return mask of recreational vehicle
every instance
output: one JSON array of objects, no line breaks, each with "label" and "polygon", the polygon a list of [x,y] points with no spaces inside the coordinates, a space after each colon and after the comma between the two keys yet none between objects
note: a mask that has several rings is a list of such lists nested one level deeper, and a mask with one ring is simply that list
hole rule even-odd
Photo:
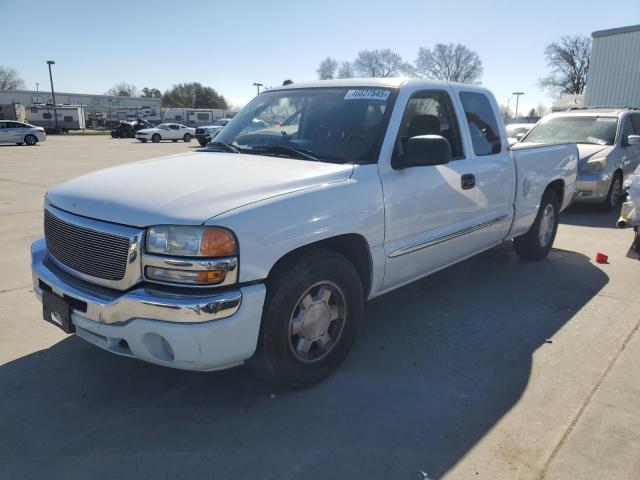
[{"label": "recreational vehicle", "polygon": [[[66,105],[56,107],[57,119],[58,127],[63,131],[85,129],[85,118],[83,106],[78,106]],[[26,114],[27,122],[33,125],[39,126],[49,130],[56,129],[56,123],[54,113],[54,107],[51,105],[33,105],[26,109]]]}]

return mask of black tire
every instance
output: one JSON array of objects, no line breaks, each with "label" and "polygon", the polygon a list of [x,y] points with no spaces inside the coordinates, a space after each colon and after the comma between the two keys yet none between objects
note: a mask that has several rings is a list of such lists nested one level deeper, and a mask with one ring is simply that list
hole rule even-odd
[{"label": "black tire", "polygon": [[117,138],[117,133],[113,131],[111,133],[111,137],[113,138]]},{"label": "black tire", "polygon": [[153,143],[157,143],[160,142],[161,138],[160,134],[156,133],[154,133],[151,139]]},{"label": "black tire", "polygon": [[190,133],[186,133],[183,137],[183,141],[186,142],[191,142],[191,140],[192,138]]},{"label": "black tire", "polygon": [[16,143],[16,145],[20,146],[24,144],[21,142],[20,143]]},{"label": "black tire", "polygon": [[172,140],[172,142],[176,143],[179,141],[177,140]]},{"label": "black tire", "polygon": [[37,144],[38,140],[36,136],[32,134],[29,134],[24,137],[24,143],[29,146],[33,146]]},{"label": "black tire", "polygon": [[602,206],[603,210],[607,212],[613,211],[620,207],[620,204],[623,197],[623,178],[621,172],[616,171],[612,179],[610,187],[605,200]]},{"label": "black tire", "polygon": [[201,146],[205,147],[208,143],[205,139],[199,139],[198,142]]},{"label": "black tire", "polygon": [[146,143],[147,141],[147,139],[143,138],[142,138],[139,140],[143,143]]},{"label": "black tire", "polygon": [[[353,343],[363,308],[363,288],[358,273],[352,263],[340,254],[325,248],[306,252],[282,263],[267,279],[267,291],[256,352],[248,363],[258,374],[272,383],[294,387],[302,387],[316,383],[332,373],[342,362],[350,350]],[[315,312],[327,310],[331,314],[323,320],[318,316],[307,316],[307,312],[313,312],[308,307],[301,309],[305,298],[313,299]],[[317,295],[322,296],[324,286],[336,287],[325,304],[320,298],[313,298],[315,287]],[[316,340],[308,339],[305,324],[312,317],[309,335],[317,335]],[[323,340],[329,335],[328,348],[323,346]],[[298,319],[302,314],[302,321],[294,322],[296,311]],[[298,324],[300,333],[295,333],[294,324]],[[304,343],[312,346],[304,349]],[[303,348],[298,349],[302,342]],[[303,354],[309,358],[303,359]]]},{"label": "black tire", "polygon": [[[537,261],[546,257],[553,245],[557,231],[558,225],[559,209],[560,203],[556,193],[552,190],[547,189],[543,195],[538,213],[531,228],[526,234],[514,239],[514,248],[516,252],[522,259],[530,261]],[[549,227],[548,225],[549,219],[548,214],[552,211],[553,224]]]}]

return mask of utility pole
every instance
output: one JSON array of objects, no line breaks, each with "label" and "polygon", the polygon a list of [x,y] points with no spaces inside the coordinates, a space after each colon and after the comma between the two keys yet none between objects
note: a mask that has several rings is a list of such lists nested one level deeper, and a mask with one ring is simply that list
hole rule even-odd
[{"label": "utility pole", "polygon": [[36,84],[37,93],[39,93],[39,84],[37,81]]},{"label": "utility pole", "polygon": [[519,96],[524,95],[524,92],[513,92],[513,96],[514,94],[516,97],[516,101],[515,116],[516,120],[518,117]]},{"label": "utility pole", "polygon": [[55,94],[52,77],[51,65],[55,64],[55,61],[49,60],[47,62],[49,70],[50,79],[51,87],[53,102],[54,115],[55,123],[55,132],[59,134],[59,129],[58,122],[56,105]]},{"label": "utility pole", "polygon": [[261,83],[253,83],[253,85],[257,87],[257,93],[259,96],[260,92],[260,87],[264,85]]}]

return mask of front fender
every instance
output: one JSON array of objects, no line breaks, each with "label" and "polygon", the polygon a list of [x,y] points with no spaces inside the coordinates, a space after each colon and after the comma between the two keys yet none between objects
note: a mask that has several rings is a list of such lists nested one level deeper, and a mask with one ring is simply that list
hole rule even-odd
[{"label": "front fender", "polygon": [[253,203],[221,214],[208,220],[206,224],[221,226],[231,229],[238,238],[240,254],[240,282],[248,282],[265,279],[274,264],[286,254],[296,249],[321,240],[345,234],[360,234],[367,240],[370,248],[381,245],[384,239],[384,211],[382,189],[376,165],[356,166],[353,176],[347,180],[315,187]]}]

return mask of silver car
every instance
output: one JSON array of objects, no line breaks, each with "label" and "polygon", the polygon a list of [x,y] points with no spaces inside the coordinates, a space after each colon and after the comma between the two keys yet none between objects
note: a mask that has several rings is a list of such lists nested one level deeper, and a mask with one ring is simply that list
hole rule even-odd
[{"label": "silver car", "polygon": [[0,143],[14,143],[18,145],[36,145],[37,142],[42,142],[46,141],[46,134],[43,128],[16,121],[4,120],[0,120]]},{"label": "silver car", "polygon": [[547,115],[520,141],[527,143],[546,144],[576,143],[579,151],[579,166],[575,202],[584,202],[601,204],[605,209],[612,210],[618,207],[622,196],[623,181],[640,165],[640,111],[620,108],[592,108],[594,109],[575,110]]}]

